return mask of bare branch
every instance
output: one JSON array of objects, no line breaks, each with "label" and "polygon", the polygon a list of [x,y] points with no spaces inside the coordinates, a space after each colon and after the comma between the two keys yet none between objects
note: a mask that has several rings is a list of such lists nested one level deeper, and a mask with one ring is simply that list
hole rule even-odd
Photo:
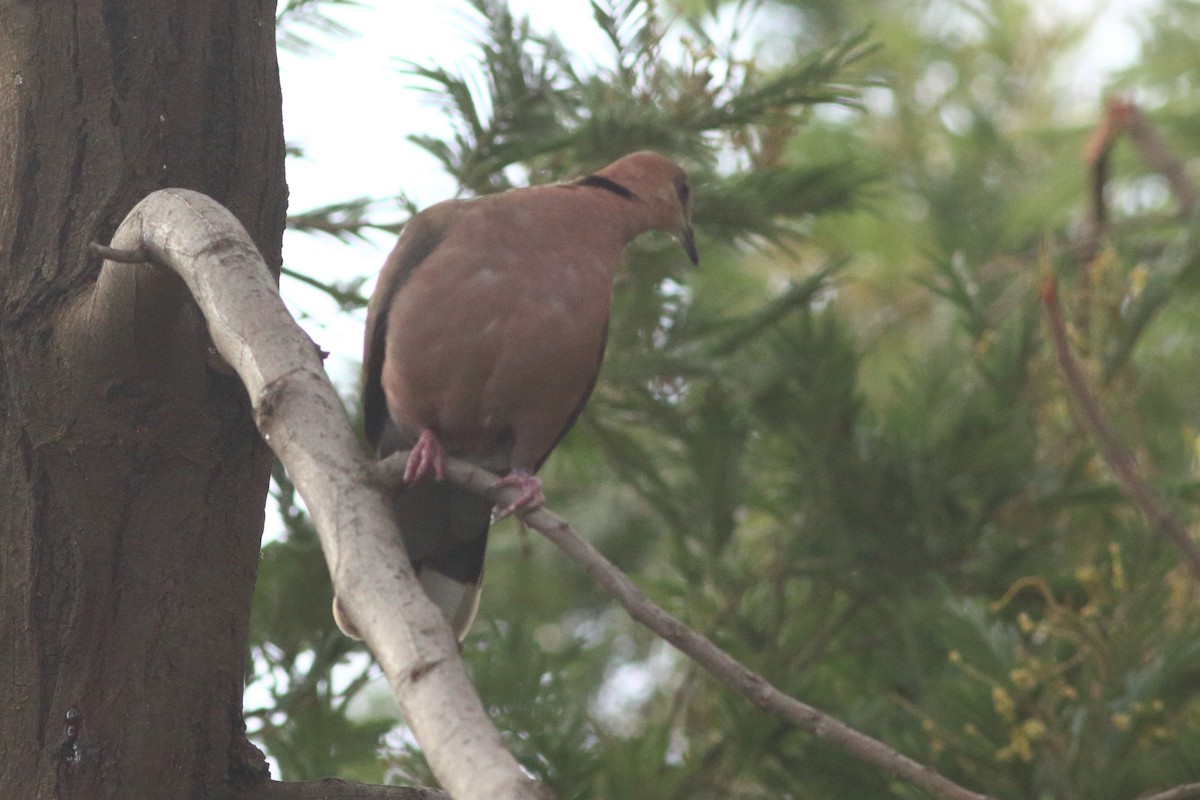
[{"label": "bare branch", "polygon": [[1111,152],[1120,128],[1111,106],[1083,147],[1083,156],[1088,174],[1090,209],[1085,238],[1078,260],[1078,282],[1075,309],[1075,323],[1085,348],[1089,339],[1092,289],[1092,269],[1100,252],[1107,232],[1108,212],[1105,191],[1108,178]]},{"label": "bare branch", "polygon": [[1051,275],[1043,279],[1040,295],[1051,342],[1070,394],[1079,412],[1081,422],[1097,446],[1125,493],[1143,513],[1155,529],[1174,543],[1195,578],[1200,582],[1200,548],[1187,529],[1171,512],[1166,502],[1146,481],[1132,453],[1123,445],[1105,417],[1097,397],[1071,349],[1063,317],[1056,279]]},{"label": "bare branch", "polygon": [[1103,194],[1104,184],[1107,178],[1107,161],[1113,145],[1121,134],[1127,135],[1137,151],[1144,166],[1166,178],[1182,216],[1190,216],[1196,208],[1200,195],[1195,184],[1188,175],[1185,165],[1169,148],[1135,103],[1120,98],[1108,100],[1104,117],[1084,146],[1084,159],[1092,173],[1092,212],[1093,222],[1102,234],[1107,215]]},{"label": "bare branch", "polygon": [[[1113,146],[1121,128],[1118,115],[1113,113],[1114,105],[1110,103],[1107,112],[1094,130],[1083,148],[1083,159],[1089,171],[1090,205],[1090,249],[1098,249],[1096,243],[1103,235],[1107,221],[1107,207],[1104,191],[1107,180],[1109,158]],[[1087,261],[1094,256],[1094,252],[1083,260]]]},{"label": "bare branch", "polygon": [[137,264],[150,262],[149,256],[141,247],[125,250],[109,247],[93,242],[89,246],[89,251],[94,255],[107,260],[123,264]]},{"label": "bare branch", "polygon": [[[261,433],[286,468],[311,511],[341,607],[372,650],[387,678],[402,712],[438,779],[458,800],[534,800],[546,796],[545,790],[525,775],[486,714],[458,656],[457,645],[440,611],[421,590],[399,539],[389,505],[382,493],[358,479],[364,458],[318,356],[318,349],[296,324],[280,300],[274,280],[248,235],[233,215],[206,195],[178,188],[153,192],[130,212],[111,243],[116,250],[142,250],[154,264],[168,267],[182,278],[203,313],[215,348],[245,383]],[[130,269],[106,263],[103,270]]]},{"label": "bare branch", "polygon": [[1108,113],[1119,120],[1120,127],[1127,133],[1138,152],[1143,164],[1149,169],[1162,175],[1167,181],[1176,200],[1181,215],[1190,216],[1197,206],[1198,194],[1196,186],[1189,176],[1184,164],[1168,147],[1138,107],[1132,102],[1122,100],[1110,101]]},{"label": "bare branch", "polygon": [[1112,149],[1122,134],[1127,135],[1137,151],[1144,166],[1165,178],[1177,202],[1181,216],[1190,217],[1196,209],[1200,193],[1190,177],[1182,160],[1172,153],[1136,104],[1124,99],[1114,98],[1107,102],[1104,116],[1084,145],[1083,158],[1087,167],[1090,195],[1090,210],[1086,237],[1082,245],[1079,262],[1079,280],[1075,319],[1082,339],[1086,346],[1090,321],[1092,270],[1108,230],[1109,215],[1105,193]]},{"label": "bare branch", "polygon": [[[579,537],[568,523],[544,507],[518,515],[525,524],[539,531],[562,550],[627,610],[631,617],[668,642],[759,708],[781,717],[807,733],[920,788],[939,800],[990,800],[989,796],[965,789],[933,770],[820,710],[792,698],[730,656],[710,640],[696,632],[649,600],[629,578],[589,543]],[[517,490],[508,487],[497,491],[498,476],[463,461],[449,458],[446,465],[446,478],[503,505],[516,498]],[[400,486],[408,454],[405,450],[367,468],[367,478],[386,486]]]}]

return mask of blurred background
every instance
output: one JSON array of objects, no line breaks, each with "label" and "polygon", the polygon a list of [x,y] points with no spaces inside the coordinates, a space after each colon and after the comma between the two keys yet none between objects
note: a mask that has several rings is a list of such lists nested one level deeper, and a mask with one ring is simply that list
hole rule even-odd
[{"label": "blurred background", "polygon": [[[634,149],[653,148],[680,161],[692,176],[701,267],[694,269],[665,235],[639,239],[617,281],[608,355],[591,405],[542,471],[549,506],[568,519],[659,603],[777,685],[974,789],[1001,798],[1124,800],[1200,778],[1200,595],[1177,554],[1126,498],[1081,426],[1047,339],[1036,290],[1043,275],[1058,274],[1073,342],[1113,424],[1182,523],[1193,529],[1200,489],[1200,280],[1191,182],[1200,148],[1200,4],[1194,0],[1082,3],[1011,0],[658,0],[460,0],[443,4],[284,0],[279,15],[291,205],[282,293],[320,346],[351,418],[359,416],[358,377],[365,299],[403,221],[430,203],[579,175]],[[492,530],[481,611],[463,654],[484,701],[520,761],[564,798],[914,798],[923,796],[747,705],[633,623],[550,545],[508,520]],[[284,780],[332,775],[378,782],[433,783],[369,654],[333,627],[325,566],[302,503],[278,468],[256,593],[246,703],[248,728]],[[1130,102],[1171,162],[1145,165],[1146,143],[1103,128],[1113,99]]]}]

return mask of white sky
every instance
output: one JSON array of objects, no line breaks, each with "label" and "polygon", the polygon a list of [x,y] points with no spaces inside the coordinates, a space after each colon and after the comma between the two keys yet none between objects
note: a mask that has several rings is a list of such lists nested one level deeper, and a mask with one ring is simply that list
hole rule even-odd
[{"label": "white sky", "polygon": [[[463,2],[425,3],[380,2],[372,6],[339,10],[337,18],[358,34],[347,40],[321,40],[331,54],[280,54],[286,139],[305,150],[306,159],[289,159],[288,178],[291,211],[300,211],[361,196],[385,197],[402,191],[423,207],[453,195],[457,187],[434,158],[406,140],[410,134],[443,133],[451,130],[442,113],[429,105],[414,78],[400,74],[400,60],[453,68],[471,65],[472,10]],[[343,315],[317,291],[284,278],[282,294],[309,334],[331,355],[326,364],[335,382],[343,389],[357,386],[364,314]],[[395,238],[388,235],[373,236],[370,243],[341,243],[329,237],[289,234],[284,239],[284,259],[288,266],[325,280],[376,274]],[[576,55],[593,60],[604,57],[605,41],[592,21],[588,0],[510,0],[514,13],[530,15],[538,31],[557,33]]]}]

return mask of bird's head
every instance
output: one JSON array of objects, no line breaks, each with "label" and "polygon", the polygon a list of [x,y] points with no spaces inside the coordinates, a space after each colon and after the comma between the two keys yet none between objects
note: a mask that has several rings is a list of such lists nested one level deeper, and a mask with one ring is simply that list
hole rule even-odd
[{"label": "bird's head", "polygon": [[625,156],[597,171],[594,175],[612,182],[632,194],[631,199],[642,205],[639,216],[644,217],[642,230],[661,230],[674,236],[680,243],[694,265],[699,263],[691,221],[692,205],[691,187],[684,171],[671,160],[651,151],[639,151]]}]

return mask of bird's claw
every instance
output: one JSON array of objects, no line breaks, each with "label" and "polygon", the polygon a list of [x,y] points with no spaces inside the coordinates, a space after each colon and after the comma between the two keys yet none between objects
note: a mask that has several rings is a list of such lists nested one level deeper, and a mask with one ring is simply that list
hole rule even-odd
[{"label": "bird's claw", "polygon": [[420,435],[410,452],[404,471],[404,482],[408,485],[413,485],[431,472],[436,480],[440,481],[445,479],[445,464],[446,454],[441,442],[433,431],[426,429]]},{"label": "bird's claw", "polygon": [[540,479],[524,471],[516,471],[500,479],[495,486],[496,491],[503,488],[515,488],[519,490],[518,495],[509,503],[494,512],[494,520],[498,521],[512,514],[536,509],[544,505],[545,499],[542,492]]}]

